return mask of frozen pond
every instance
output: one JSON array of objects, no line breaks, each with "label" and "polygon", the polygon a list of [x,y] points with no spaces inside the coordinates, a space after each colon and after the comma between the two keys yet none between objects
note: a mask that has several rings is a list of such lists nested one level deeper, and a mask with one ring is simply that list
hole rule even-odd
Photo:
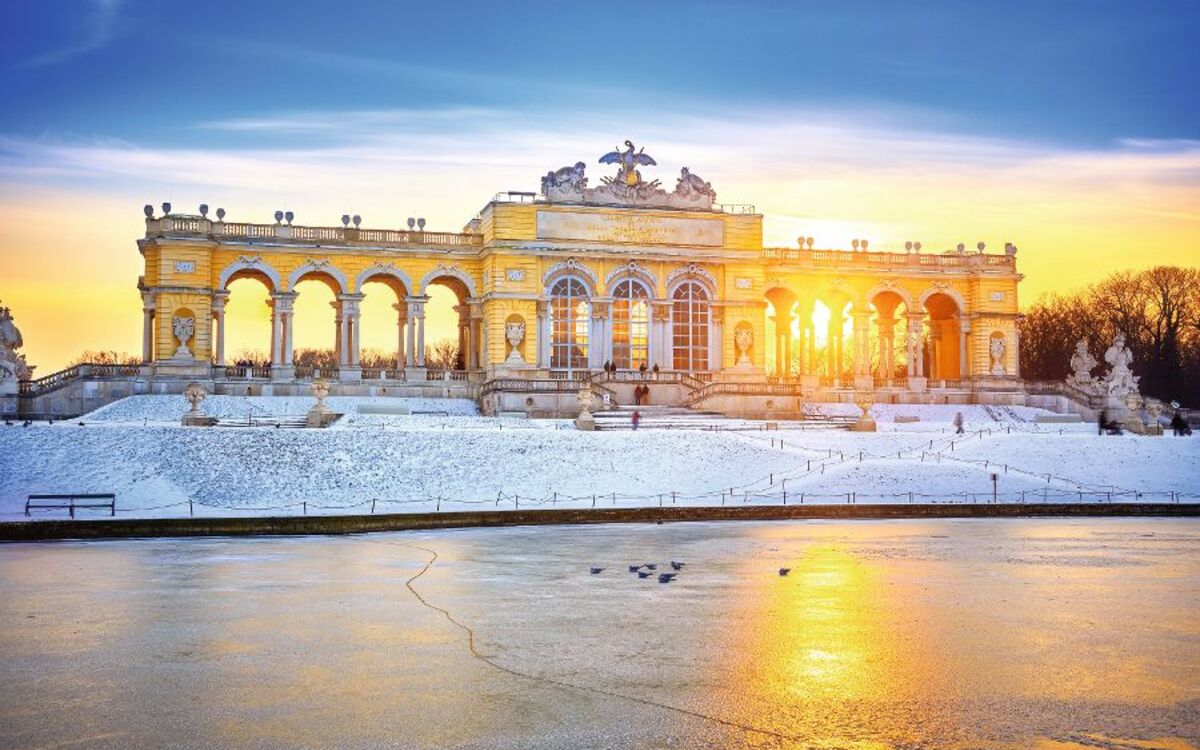
[{"label": "frozen pond", "polygon": [[[355,537],[178,540],[0,545],[0,747],[436,747],[509,748],[641,747],[985,748],[1193,748],[1200,745],[1200,521],[1151,519],[746,523],[524,528],[388,534]],[[673,583],[629,573],[629,563],[686,563]]]}]

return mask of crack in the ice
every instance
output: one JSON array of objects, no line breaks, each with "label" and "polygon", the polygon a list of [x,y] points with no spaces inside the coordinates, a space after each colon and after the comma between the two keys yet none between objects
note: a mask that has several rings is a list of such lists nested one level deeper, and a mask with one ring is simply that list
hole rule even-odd
[{"label": "crack in the ice", "polygon": [[696,718],[747,732],[789,741],[803,741],[799,737],[730,720],[653,700],[590,686],[577,684],[554,678],[536,675],[502,665],[478,650],[476,633],[471,627],[456,619],[448,610],[429,601],[413,586],[414,582],[425,574],[439,558],[436,551],[419,545],[378,541],[380,543],[420,550],[430,555],[422,569],[405,581],[405,586],[423,606],[443,615],[447,621],[467,634],[469,650],[472,656],[493,668],[508,675],[535,682],[594,694],[640,704]]}]

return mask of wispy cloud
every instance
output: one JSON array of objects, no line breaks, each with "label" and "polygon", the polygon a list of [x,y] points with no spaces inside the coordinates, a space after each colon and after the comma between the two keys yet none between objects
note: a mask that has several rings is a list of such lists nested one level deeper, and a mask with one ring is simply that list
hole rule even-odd
[{"label": "wispy cloud", "polygon": [[35,68],[61,64],[79,56],[106,46],[116,35],[116,23],[122,0],[91,0],[91,10],[86,16],[86,27],[83,40],[58,48],[26,60],[23,67]]}]

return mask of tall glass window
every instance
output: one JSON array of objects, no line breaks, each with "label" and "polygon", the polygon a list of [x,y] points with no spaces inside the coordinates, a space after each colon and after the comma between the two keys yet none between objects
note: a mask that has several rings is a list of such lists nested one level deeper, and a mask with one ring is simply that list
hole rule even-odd
[{"label": "tall glass window", "polygon": [[646,287],[640,282],[630,278],[619,283],[613,291],[612,327],[613,355],[612,363],[619,369],[635,369],[648,361],[649,304],[649,294]]},{"label": "tall glass window", "polygon": [[586,288],[580,280],[568,276],[556,282],[551,289],[550,315],[551,319],[551,368],[569,371],[587,369],[589,328],[590,324],[590,306]]},{"label": "tall glass window", "polygon": [[708,348],[710,309],[708,296],[703,287],[698,282],[685,282],[674,290],[672,302],[672,329],[674,370],[683,371],[700,371],[707,370],[709,365]]}]

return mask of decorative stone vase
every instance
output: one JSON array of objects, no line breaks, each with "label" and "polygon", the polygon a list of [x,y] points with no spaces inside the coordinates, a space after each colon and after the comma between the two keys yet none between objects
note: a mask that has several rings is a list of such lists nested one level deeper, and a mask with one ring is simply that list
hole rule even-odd
[{"label": "decorative stone vase", "polygon": [[991,363],[990,374],[996,377],[1002,377],[1006,375],[1006,371],[1004,365],[1004,357],[1006,349],[1005,339],[997,337],[991,339],[989,346],[989,351],[991,359]]},{"label": "decorative stone vase", "polygon": [[317,378],[311,383],[310,390],[316,400],[306,416],[306,426],[312,428],[322,428],[327,426],[337,419],[340,415],[333,412],[325,403],[325,398],[329,395],[330,387],[327,381],[321,378]]},{"label": "decorative stone vase", "polygon": [[1162,435],[1163,431],[1159,418],[1163,408],[1163,404],[1159,401],[1155,399],[1145,399],[1145,408],[1147,413],[1146,430],[1146,435]]},{"label": "decorative stone vase", "polygon": [[185,387],[183,394],[190,405],[190,410],[183,416],[182,421],[183,426],[211,426],[216,423],[216,419],[207,416],[201,411],[200,407],[207,394],[204,388],[201,384],[194,382]]},{"label": "decorative stone vase", "polygon": [[512,364],[523,364],[524,362],[519,349],[520,344],[523,342],[525,335],[525,324],[522,322],[511,322],[506,324],[505,328],[506,338],[511,347],[510,353],[506,361]]},{"label": "decorative stone vase", "polygon": [[859,418],[852,427],[852,431],[872,432],[876,431],[876,423],[871,417],[869,412],[874,403],[874,398],[872,393],[868,391],[860,391],[855,394],[854,401],[855,405],[861,410],[861,414]]},{"label": "decorative stone vase", "polygon": [[594,396],[590,382],[585,381],[582,385],[577,395],[577,399],[580,409],[580,413],[574,423],[578,430],[591,431],[595,430],[595,420],[590,410],[594,402]]},{"label": "decorative stone vase", "polygon": [[191,359],[193,355],[186,343],[194,336],[195,326],[195,319],[192,317],[173,317],[173,333],[180,342],[178,347],[173,356],[177,358]]}]

